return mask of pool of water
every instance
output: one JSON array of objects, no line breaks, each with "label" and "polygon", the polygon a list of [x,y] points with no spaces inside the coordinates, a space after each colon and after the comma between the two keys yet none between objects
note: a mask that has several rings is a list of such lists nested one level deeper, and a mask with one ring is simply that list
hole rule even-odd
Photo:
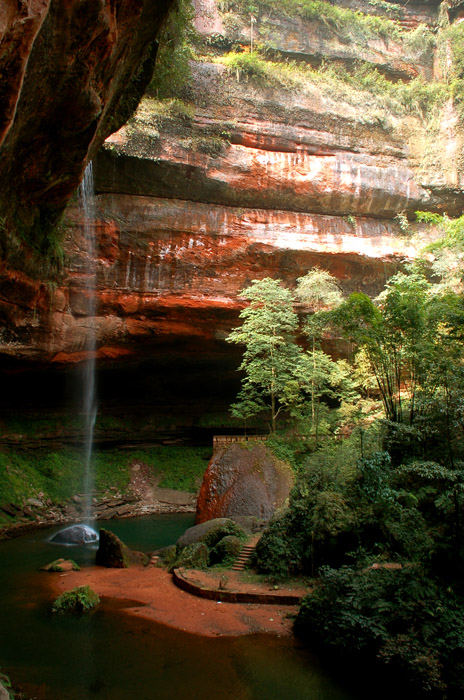
[{"label": "pool of water", "polygon": [[[320,666],[315,658],[293,640],[267,635],[213,638],[201,637],[126,615],[115,605],[104,606],[91,617],[82,619],[50,616],[50,601],[41,582],[47,574],[37,572],[38,567],[60,556],[72,557],[82,565],[92,562],[95,554],[91,547],[67,547],[51,544],[48,540],[55,530],[47,532],[42,531],[14,540],[0,543],[0,668],[31,697],[41,700],[234,700],[354,700],[358,697],[344,689]],[[106,522],[101,525],[112,530],[130,546],[146,552],[173,543],[183,531],[193,523],[191,515],[181,514]]]}]

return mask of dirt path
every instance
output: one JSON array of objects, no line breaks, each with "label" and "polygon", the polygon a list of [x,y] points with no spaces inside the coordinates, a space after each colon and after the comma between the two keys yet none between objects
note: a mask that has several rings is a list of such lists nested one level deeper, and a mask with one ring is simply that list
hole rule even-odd
[{"label": "dirt path", "polygon": [[113,600],[129,614],[157,622],[198,635],[208,636],[239,635],[260,632],[272,633],[283,636],[292,636],[292,619],[288,616],[296,613],[295,606],[289,606],[223,603],[201,599],[177,588],[173,582],[171,575],[164,570],[157,567],[121,569],[106,569],[99,567],[90,567],[77,572],[68,572],[61,574],[48,574],[51,586],[55,595],[79,585],[90,585],[101,597]]}]

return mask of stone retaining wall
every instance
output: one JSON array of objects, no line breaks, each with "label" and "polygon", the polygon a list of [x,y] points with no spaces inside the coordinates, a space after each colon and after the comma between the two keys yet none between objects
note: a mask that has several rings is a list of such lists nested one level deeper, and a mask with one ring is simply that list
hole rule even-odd
[{"label": "stone retaining wall", "polygon": [[175,585],[183,590],[201,598],[223,602],[280,605],[299,605],[302,597],[295,594],[259,593],[232,591],[204,588],[185,578],[181,569],[174,569],[172,574]]}]

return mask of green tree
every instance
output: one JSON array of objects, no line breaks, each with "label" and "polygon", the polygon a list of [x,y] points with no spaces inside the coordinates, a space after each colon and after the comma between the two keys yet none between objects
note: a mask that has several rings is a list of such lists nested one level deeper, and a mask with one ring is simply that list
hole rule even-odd
[{"label": "green tree", "polygon": [[419,387],[425,386],[427,374],[433,352],[436,327],[429,315],[429,295],[431,284],[420,274],[415,272],[409,275],[400,272],[389,280],[385,290],[377,299],[375,303],[364,294],[354,293],[336,312],[335,317],[343,335],[359,349],[363,350],[375,378],[383,402],[386,418],[394,422],[402,422],[406,417],[405,411],[409,410],[409,423],[413,420],[416,408],[416,398]]},{"label": "green tree", "polygon": [[227,342],[245,346],[243,357],[239,370],[243,372],[242,387],[236,402],[231,408],[233,415],[245,419],[267,409],[270,413],[272,431],[275,431],[277,418],[283,409],[292,405],[298,394],[295,372],[301,355],[301,350],[295,341],[295,334],[298,327],[298,317],[293,308],[293,298],[291,292],[283,287],[280,280],[267,279],[253,280],[250,286],[240,292],[240,296],[251,302],[240,314],[242,324],[230,333]]},{"label": "green tree", "polygon": [[154,75],[148,91],[160,99],[177,97],[181,96],[183,90],[191,76],[190,63],[192,56],[192,45],[197,35],[193,25],[194,11],[192,0],[177,0],[169,14],[159,38],[159,45]]},{"label": "green tree", "polygon": [[[315,266],[307,274],[297,280],[296,296],[312,314],[307,319],[305,323],[305,332],[311,345],[301,359],[298,370],[298,374],[300,386],[309,392],[311,409],[312,431],[318,440],[320,419],[321,397],[326,396],[334,396],[334,386],[339,387],[343,381],[344,365],[334,362],[331,357],[321,350],[320,344],[327,324],[326,312],[330,311],[341,304],[343,298],[337,282],[336,278],[327,271]],[[302,403],[300,400],[300,413]]]}]

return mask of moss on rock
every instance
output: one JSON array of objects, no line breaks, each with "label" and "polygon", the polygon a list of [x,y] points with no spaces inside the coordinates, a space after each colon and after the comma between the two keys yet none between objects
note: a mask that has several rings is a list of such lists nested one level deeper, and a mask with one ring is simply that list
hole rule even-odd
[{"label": "moss on rock", "polygon": [[87,586],[81,586],[65,592],[56,598],[52,606],[52,612],[61,614],[72,613],[80,613],[78,614],[88,613],[94,610],[100,602],[99,596],[93,591],[91,587]]},{"label": "moss on rock", "polygon": [[59,558],[44,566],[39,570],[50,572],[79,571],[80,567],[74,560],[70,559]]},{"label": "moss on rock", "polygon": [[240,538],[234,535],[227,535],[220,540],[212,549],[210,553],[210,563],[213,564],[219,563],[228,564],[233,562],[239,554],[242,547],[242,542]]},{"label": "moss on rock", "polygon": [[196,542],[185,547],[180,551],[174,564],[171,569],[180,567],[198,569],[203,569],[207,567],[209,562],[209,549],[203,542]]},{"label": "moss on rock", "polygon": [[177,545],[178,551],[183,548],[196,542],[202,542],[210,548],[214,547],[223,537],[231,535],[244,539],[247,533],[236,523],[232,520],[227,518],[216,518],[194,526],[188,529],[177,541]]}]

